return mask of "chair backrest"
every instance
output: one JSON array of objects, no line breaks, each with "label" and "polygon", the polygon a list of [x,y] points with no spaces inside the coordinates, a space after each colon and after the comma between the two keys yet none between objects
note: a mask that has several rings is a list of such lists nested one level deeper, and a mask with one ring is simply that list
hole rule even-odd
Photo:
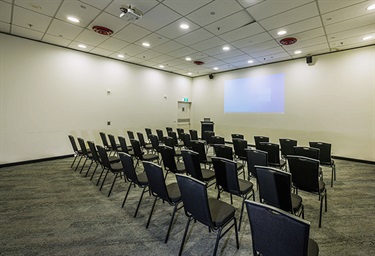
[{"label": "chair backrest", "polygon": [[288,156],[288,162],[289,170],[292,175],[292,182],[294,186],[302,190],[310,192],[319,192],[319,164],[320,164],[319,160],[301,156]]},{"label": "chair backrest", "polygon": [[240,189],[239,185],[237,169],[236,162],[226,159],[218,157],[212,157],[213,168],[215,173],[216,183],[219,186],[225,191],[226,191],[233,194],[240,194]]},{"label": "chair backrest", "polygon": [[174,149],[170,147],[165,145],[164,145],[159,146],[159,147],[162,158],[163,163],[165,168],[169,170],[170,171],[175,172],[177,169],[175,158],[175,153]]},{"label": "chair backrest", "polygon": [[126,139],[124,137],[120,136],[118,136],[119,144],[120,142],[121,151],[128,154],[129,153],[128,151],[128,147],[126,141]]},{"label": "chair backrest", "polygon": [[108,134],[108,137],[110,142],[111,148],[112,150],[117,152],[117,144],[115,138],[112,134]]},{"label": "chair backrest", "polygon": [[106,135],[104,132],[99,132],[102,142],[105,148],[110,148]]},{"label": "chair backrest", "polygon": [[150,137],[151,144],[153,148],[156,152],[160,152],[159,145],[159,140],[157,136],[158,135],[151,134]]},{"label": "chair backrest", "polygon": [[242,134],[231,134],[232,141],[234,139],[244,139],[244,135]]},{"label": "chair backrest", "polygon": [[198,136],[198,131],[196,130],[189,130],[190,136],[191,136],[191,140],[198,140],[199,139]]},{"label": "chair backrest", "polygon": [[129,140],[131,140],[135,139],[135,137],[133,131],[127,131],[128,136]]},{"label": "chair backrest", "polygon": [[214,144],[213,143],[213,139],[212,141],[213,136],[215,136],[215,133],[212,131],[204,131],[204,139],[205,139],[207,144],[210,145]]},{"label": "chair backrest", "polygon": [[111,168],[107,153],[104,147],[103,147],[99,145],[97,145],[97,148],[101,162],[103,166],[104,167],[108,169],[110,169]]},{"label": "chair backrest", "polygon": [[301,147],[297,146],[295,147],[294,148],[294,155],[307,157],[310,158],[318,160],[320,159],[320,150],[318,148],[308,147]]},{"label": "chair backrest", "polygon": [[205,143],[202,141],[191,140],[190,142],[191,146],[191,149],[199,154],[199,159],[201,163],[207,163],[207,158],[205,148]]},{"label": "chair backrest", "polygon": [[149,182],[149,187],[153,195],[158,197],[170,203],[170,200],[164,178],[162,167],[158,165],[148,161],[143,161],[144,170],[145,170],[147,178]]},{"label": "chair backrest", "polygon": [[247,141],[243,139],[233,139],[233,145],[235,154],[240,158],[245,159],[246,157],[245,150],[247,147]]},{"label": "chair backrest", "polygon": [[254,136],[254,138],[256,149],[260,149],[258,147],[260,142],[269,142],[269,137],[261,136]]},{"label": "chair backrest", "polygon": [[173,140],[174,145],[177,146],[178,144],[178,140],[176,132],[172,131],[168,131],[168,137],[171,137]]},{"label": "chair backrest", "polygon": [[131,140],[132,147],[134,154],[135,157],[139,160],[143,160],[143,152],[141,148],[140,143],[138,140],[132,139],[134,140]]},{"label": "chair backrest", "polygon": [[294,147],[297,146],[297,141],[292,139],[279,139],[281,151],[281,155],[285,157],[285,156],[290,155],[294,155]]},{"label": "chair backrest", "polygon": [[226,145],[218,144],[214,144],[213,147],[214,147],[215,155],[218,157],[224,158],[226,159],[233,160],[233,151],[232,147]]},{"label": "chair backrest", "polygon": [[95,142],[89,141],[87,141],[90,151],[92,155],[93,160],[97,163],[98,163],[102,162],[100,160],[100,158],[97,151],[96,146],[94,143]]},{"label": "chair backrest", "polygon": [[187,173],[193,177],[199,180],[201,180],[203,179],[202,174],[202,172],[199,159],[199,153],[195,152],[191,150],[181,150],[181,152],[183,159],[185,167]]},{"label": "chair backrest", "polygon": [[291,214],[271,206],[247,200],[245,202],[250,223],[252,239],[253,255],[259,255],[276,256],[282,255],[295,256],[307,256],[308,254],[310,223]]},{"label": "chair backrest", "polygon": [[175,144],[173,138],[168,136],[169,137],[164,137],[164,144],[170,147],[175,151]]},{"label": "chair backrest", "polygon": [[184,146],[189,149],[191,148],[191,145],[190,140],[191,142],[190,134],[186,133],[183,133],[181,136]]},{"label": "chair backrest", "polygon": [[224,137],[218,136],[214,135],[216,136],[212,136],[211,140],[211,144],[213,145],[216,144],[220,144],[224,145],[225,144],[225,140]]},{"label": "chair backrest", "polygon": [[310,147],[314,148],[318,148],[320,151],[319,159],[321,164],[331,164],[331,157],[332,159],[331,152],[331,144],[323,142],[309,142]]},{"label": "chair backrest", "polygon": [[163,131],[159,129],[156,129],[156,134],[157,132],[158,139],[160,142],[164,142],[164,138]]},{"label": "chair backrest", "polygon": [[82,153],[84,156],[88,156],[87,148],[83,139],[81,138],[77,138],[78,142],[79,142],[80,148],[82,152]]},{"label": "chair backrest", "polygon": [[145,128],[145,130],[148,140],[150,140],[150,136],[152,133],[151,129],[149,128]]},{"label": "chair backrest", "polygon": [[167,133],[173,131],[172,127],[166,127],[166,129]]},{"label": "chair backrest", "polygon": [[120,152],[119,153],[119,157],[121,161],[123,168],[124,178],[137,184],[139,184],[139,183],[133,161],[132,157],[128,154]]},{"label": "chair backrest", "polygon": [[74,152],[76,154],[80,153],[79,152],[77,145],[73,136],[72,135],[68,135],[70,141]]},{"label": "chair backrest", "polygon": [[274,143],[266,142],[259,142],[258,148],[257,149],[264,151],[266,151],[268,154],[268,164],[271,165],[280,165],[280,152],[279,145]]},{"label": "chair backrest", "polygon": [[210,211],[208,202],[207,187],[205,183],[196,179],[192,177],[186,176],[187,175],[176,174],[176,177],[181,194],[185,212],[187,216],[193,216],[197,220],[202,223],[208,226],[213,226],[212,219]]},{"label": "chair backrest", "polygon": [[182,128],[177,128],[177,133],[180,140],[182,140],[182,134],[184,134],[184,129]]},{"label": "chair backrest", "polygon": [[137,132],[137,134],[138,140],[141,146],[141,147],[145,148],[146,147],[146,143],[144,139],[143,133],[139,132]]},{"label": "chair backrest", "polygon": [[247,149],[245,150],[246,154],[246,157],[248,172],[251,173],[254,178],[257,178],[257,173],[255,167],[256,166],[268,166],[268,153],[265,151],[263,151],[255,149]]},{"label": "chair backrest", "polygon": [[260,198],[261,202],[264,202],[269,205],[276,207],[285,211],[293,213],[293,210],[291,198],[291,174],[271,167],[256,166],[257,176],[257,181],[259,185]]}]

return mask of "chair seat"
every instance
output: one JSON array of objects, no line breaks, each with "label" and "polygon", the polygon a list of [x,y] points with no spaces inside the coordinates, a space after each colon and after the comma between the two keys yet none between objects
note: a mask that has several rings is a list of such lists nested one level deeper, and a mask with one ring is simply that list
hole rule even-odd
[{"label": "chair seat", "polygon": [[144,154],[143,156],[143,160],[146,161],[151,161],[158,160],[159,158],[159,156],[155,154]]},{"label": "chair seat", "polygon": [[203,182],[204,181],[208,181],[214,178],[215,177],[215,173],[213,171],[206,169],[201,169],[202,175]]},{"label": "chair seat", "polygon": [[252,190],[253,188],[253,183],[242,179],[238,179],[240,190],[240,191],[242,194],[246,194]]},{"label": "chair seat", "polygon": [[292,207],[294,212],[297,212],[300,208],[302,204],[302,199],[299,195],[295,194],[292,193],[291,195]]},{"label": "chair seat", "polygon": [[319,254],[319,249],[318,245],[313,239],[309,238],[308,247],[308,256],[318,256]]},{"label": "chair seat", "polygon": [[219,227],[223,225],[229,221],[233,218],[234,218],[235,212],[235,208],[231,205],[219,200],[211,198],[209,198],[208,201],[211,215],[212,221],[215,227]]},{"label": "chair seat", "polygon": [[181,200],[182,199],[180,191],[178,185],[178,183],[174,182],[176,183],[172,183],[166,186],[170,200],[173,202],[177,202]]},{"label": "chair seat", "polygon": [[183,162],[177,162],[176,164],[177,170],[175,170],[179,173],[184,173],[186,170],[185,166]]},{"label": "chair seat", "polygon": [[148,180],[145,172],[143,172],[139,174],[138,173],[137,178],[140,186],[141,185],[148,185]]},{"label": "chair seat", "polygon": [[108,159],[111,164],[113,164],[121,161],[120,160],[117,156],[109,156]]},{"label": "chair seat", "polygon": [[238,171],[243,169],[244,168],[244,164],[240,163],[241,162],[236,162],[236,167]]},{"label": "chair seat", "polygon": [[121,163],[122,162],[118,162],[111,164],[111,171],[116,173],[117,172],[121,172],[123,171],[123,167]]}]

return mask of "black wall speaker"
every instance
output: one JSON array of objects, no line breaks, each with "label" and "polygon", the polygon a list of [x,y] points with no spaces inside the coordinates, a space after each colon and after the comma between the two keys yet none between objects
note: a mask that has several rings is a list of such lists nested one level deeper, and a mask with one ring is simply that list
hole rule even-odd
[{"label": "black wall speaker", "polygon": [[212,79],[214,78],[214,75],[213,74],[209,74],[209,78]]},{"label": "black wall speaker", "polygon": [[311,64],[313,61],[313,60],[312,56],[307,56],[306,58],[306,62],[307,64]]}]

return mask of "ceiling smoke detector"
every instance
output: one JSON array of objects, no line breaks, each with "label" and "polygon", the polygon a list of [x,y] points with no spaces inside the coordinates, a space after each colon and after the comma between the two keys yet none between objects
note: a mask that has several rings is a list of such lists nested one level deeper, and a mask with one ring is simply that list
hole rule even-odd
[{"label": "ceiling smoke detector", "polygon": [[281,40],[280,39],[280,43],[283,45],[291,45],[297,42],[297,39],[293,37],[287,37],[289,38],[285,38]]},{"label": "ceiling smoke detector", "polygon": [[141,18],[142,18],[143,14],[144,13],[140,10],[131,5],[124,5],[120,7],[121,12],[119,17],[122,18],[123,18],[130,22],[134,22]]},{"label": "ceiling smoke detector", "polygon": [[113,33],[114,32],[110,29],[102,26],[93,26],[92,29],[96,32],[102,35],[112,35]]}]

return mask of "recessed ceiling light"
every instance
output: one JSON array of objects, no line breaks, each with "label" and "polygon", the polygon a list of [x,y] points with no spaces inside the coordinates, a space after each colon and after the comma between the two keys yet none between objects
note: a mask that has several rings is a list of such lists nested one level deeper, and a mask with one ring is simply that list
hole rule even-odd
[{"label": "recessed ceiling light", "polygon": [[230,47],[229,46],[225,46],[224,45],[223,50],[226,51],[230,50]]},{"label": "recessed ceiling light", "polygon": [[192,75],[191,71],[190,73],[189,71],[188,75]]},{"label": "recessed ceiling light", "polygon": [[81,48],[85,49],[86,47],[86,45],[80,44],[79,43],[78,47]]},{"label": "recessed ceiling light", "polygon": [[283,35],[287,33],[285,30],[281,30],[283,31],[280,31],[276,34],[280,35]]},{"label": "recessed ceiling light", "polygon": [[181,24],[180,27],[182,29],[188,29],[189,27],[189,25],[184,23],[185,24]]},{"label": "recessed ceiling light", "polygon": [[299,50],[298,50],[293,53],[295,54],[301,54],[303,52]]},{"label": "recessed ceiling light", "polygon": [[190,61],[193,60],[189,57],[186,57],[185,59],[186,61]]},{"label": "recessed ceiling light", "polygon": [[148,42],[145,42],[141,44],[146,47],[150,47],[150,44]]},{"label": "recessed ceiling light", "polygon": [[254,62],[253,60],[249,60],[248,63],[250,64]]},{"label": "recessed ceiling light", "polygon": [[159,65],[159,68],[164,68],[166,66],[162,65]]},{"label": "recessed ceiling light", "polygon": [[70,16],[69,16],[66,18],[70,21],[71,21],[75,23],[79,23],[80,21],[80,20],[74,17]]},{"label": "recessed ceiling light", "polygon": [[218,67],[214,67],[213,70],[218,70],[219,68]]},{"label": "recessed ceiling light", "polygon": [[375,8],[375,4],[370,5],[368,8],[367,6],[367,10],[374,10]]},{"label": "recessed ceiling light", "polygon": [[121,54],[116,55],[120,58],[124,58],[125,56],[122,54]]},{"label": "recessed ceiling light", "polygon": [[364,40],[364,41],[372,39],[372,36],[365,36],[367,37],[363,37],[362,40]]}]

